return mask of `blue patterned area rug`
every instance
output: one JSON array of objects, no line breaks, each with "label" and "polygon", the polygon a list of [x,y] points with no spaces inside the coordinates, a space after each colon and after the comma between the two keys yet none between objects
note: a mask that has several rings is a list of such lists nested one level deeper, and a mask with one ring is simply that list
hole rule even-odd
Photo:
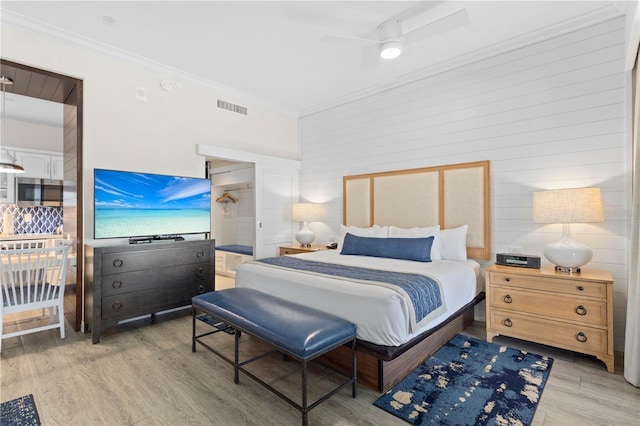
[{"label": "blue patterned area rug", "polygon": [[374,402],[376,406],[412,424],[419,425],[530,425],[553,363],[553,359],[478,340],[467,336],[457,335],[431,357],[393,388]]},{"label": "blue patterned area rug", "polygon": [[0,406],[0,426],[24,426],[41,425],[40,420],[32,393],[25,396],[1,403]]}]

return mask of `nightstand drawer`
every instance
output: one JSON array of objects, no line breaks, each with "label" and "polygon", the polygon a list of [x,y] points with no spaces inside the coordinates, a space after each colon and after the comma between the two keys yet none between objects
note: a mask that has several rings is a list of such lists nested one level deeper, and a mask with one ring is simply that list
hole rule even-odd
[{"label": "nightstand drawer", "polygon": [[303,253],[307,252],[307,251],[291,248],[280,247],[279,254],[280,256],[296,254]]},{"label": "nightstand drawer", "polygon": [[547,291],[606,299],[607,295],[607,284],[598,282],[581,281],[578,276],[570,279],[547,277],[542,278],[538,276],[528,275],[513,274],[505,272],[489,272],[489,279],[491,284],[529,289],[538,289]]},{"label": "nightstand drawer", "polygon": [[493,329],[506,336],[512,336],[540,343],[585,353],[607,353],[608,334],[606,329],[602,329],[570,324],[529,316],[495,309],[490,313]]},{"label": "nightstand drawer", "polygon": [[529,313],[545,317],[565,320],[599,326],[607,326],[607,303],[603,301],[583,299],[559,295],[552,293],[545,293],[501,287],[495,287],[490,293],[491,308],[513,311],[520,313]]},{"label": "nightstand drawer", "polygon": [[291,255],[304,253],[313,252],[320,250],[326,249],[326,247],[322,246],[303,247],[297,246],[281,246],[279,249],[279,256],[287,255]]}]

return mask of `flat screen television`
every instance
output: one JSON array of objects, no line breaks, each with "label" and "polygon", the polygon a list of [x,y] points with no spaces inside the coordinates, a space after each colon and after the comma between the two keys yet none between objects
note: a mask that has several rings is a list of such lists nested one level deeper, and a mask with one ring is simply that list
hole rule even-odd
[{"label": "flat screen television", "polygon": [[210,233],[211,195],[211,185],[209,179],[102,169],[94,169],[94,239],[119,238],[140,238],[161,239],[180,236],[186,234]]}]

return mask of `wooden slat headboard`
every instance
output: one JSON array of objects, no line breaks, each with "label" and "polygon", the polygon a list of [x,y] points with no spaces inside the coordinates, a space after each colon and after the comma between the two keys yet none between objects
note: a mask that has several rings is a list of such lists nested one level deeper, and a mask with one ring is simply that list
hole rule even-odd
[{"label": "wooden slat headboard", "polygon": [[491,260],[491,250],[490,161],[476,162],[348,176],[343,177],[343,223],[347,226],[369,227],[375,224],[382,225],[393,225],[405,228],[430,226],[439,224],[442,229],[452,228],[466,224],[470,225],[467,235],[467,257],[475,259]]}]

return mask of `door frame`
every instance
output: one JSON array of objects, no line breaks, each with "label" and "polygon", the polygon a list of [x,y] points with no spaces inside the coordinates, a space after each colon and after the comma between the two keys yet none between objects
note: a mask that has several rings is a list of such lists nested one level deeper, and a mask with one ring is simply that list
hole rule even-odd
[{"label": "door frame", "polygon": [[[75,317],[72,322],[75,331],[80,331],[83,314],[83,285],[84,263],[83,236],[84,223],[83,218],[83,92],[83,81],[73,77],[25,65],[0,58],[0,70],[9,69],[15,69],[17,76],[27,76],[41,82],[42,86],[46,87],[46,81],[59,81],[59,85],[54,92],[34,91],[35,84],[15,84],[12,92],[20,95],[62,103],[64,108],[63,129],[64,135],[65,187],[65,201],[75,193],[75,203],[67,203],[63,208],[63,217],[75,217],[75,226],[66,231],[75,242],[76,263],[75,306]],[[67,182],[69,188],[76,190],[67,192]],[[73,175],[67,176],[67,170]]]}]

